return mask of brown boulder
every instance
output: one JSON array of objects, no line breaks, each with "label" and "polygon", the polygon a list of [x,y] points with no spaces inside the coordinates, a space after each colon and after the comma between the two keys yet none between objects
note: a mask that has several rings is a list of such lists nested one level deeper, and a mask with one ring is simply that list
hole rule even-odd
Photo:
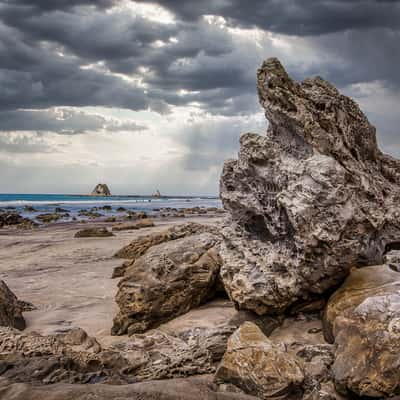
[{"label": "brown boulder", "polygon": [[128,268],[119,284],[119,288],[116,298],[120,311],[114,319],[113,334],[118,335],[129,333],[143,332],[188,311],[204,302],[216,291],[216,280],[220,266],[220,262],[216,247],[219,241],[217,237],[208,233],[203,233],[164,243],[151,247],[144,255],[140,257]]},{"label": "brown boulder", "polygon": [[144,254],[151,247],[168,241],[175,240],[188,236],[201,233],[208,232],[217,234],[217,228],[210,226],[191,222],[186,224],[176,225],[163,231],[138,237],[129,244],[118,251],[115,255],[115,257],[131,259],[130,261],[124,262],[122,265],[115,268],[113,274],[112,278],[122,277],[127,269],[136,259]]},{"label": "brown boulder", "polygon": [[327,339],[335,341],[336,346],[335,359],[332,369],[338,390],[345,394],[351,392],[361,396],[375,397],[379,398],[392,396],[400,393],[400,274],[392,270],[386,265],[380,265],[353,270],[341,288],[330,298],[325,311],[325,332]]},{"label": "brown boulder", "polygon": [[273,344],[261,331],[256,325],[250,322],[246,322],[231,336],[228,342],[227,350],[215,375],[215,381],[218,383],[229,383],[239,387],[247,393],[252,395],[257,396],[261,399],[269,399],[290,394],[301,388],[304,378],[300,360]]}]

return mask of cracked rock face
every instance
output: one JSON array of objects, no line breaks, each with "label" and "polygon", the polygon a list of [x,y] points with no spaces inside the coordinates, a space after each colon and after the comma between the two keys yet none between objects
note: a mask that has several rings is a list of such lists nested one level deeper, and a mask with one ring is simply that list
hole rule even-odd
[{"label": "cracked rock face", "polygon": [[377,146],[375,130],[355,102],[339,93],[332,85],[318,77],[298,83],[291,79],[277,59],[270,59],[264,62],[257,75],[257,84],[260,102],[269,121],[269,127],[266,136],[248,133],[241,137],[239,159],[225,162],[220,184],[220,192],[224,207],[229,213],[228,223],[223,231],[224,238],[221,251],[223,264],[221,274],[225,287],[233,301],[241,308],[253,310],[259,314],[282,311],[297,301],[307,299],[340,283],[353,265],[371,265],[381,263],[384,252],[396,243],[400,235],[400,217],[397,205],[400,198],[400,162],[381,153]]}]

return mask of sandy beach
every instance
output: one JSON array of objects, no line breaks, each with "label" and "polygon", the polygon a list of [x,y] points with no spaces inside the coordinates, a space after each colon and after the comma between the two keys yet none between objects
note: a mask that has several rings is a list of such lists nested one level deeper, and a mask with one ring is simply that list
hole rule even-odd
[{"label": "sandy beach", "polygon": [[189,221],[212,224],[218,221],[218,217],[199,216],[187,218],[154,219],[155,227],[137,230],[117,231],[113,237],[97,238],[74,238],[74,234],[80,229],[95,226],[105,226],[111,228],[113,224],[101,222],[52,224],[31,230],[5,229],[0,230],[0,279],[4,279],[18,298],[32,303],[38,309],[24,314],[27,324],[26,333],[34,331],[43,334],[57,333],[76,327],[81,327],[90,335],[96,337],[104,346],[120,339],[110,335],[112,320],[118,308],[114,299],[117,289],[118,279],[111,279],[112,272],[115,267],[121,265],[124,260],[113,257],[114,253],[140,235],[163,230],[177,224],[182,224]]}]

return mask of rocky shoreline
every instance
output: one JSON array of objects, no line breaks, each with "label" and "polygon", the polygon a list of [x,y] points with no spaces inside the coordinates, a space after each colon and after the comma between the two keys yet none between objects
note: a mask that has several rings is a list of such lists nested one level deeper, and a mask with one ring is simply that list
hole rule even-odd
[{"label": "rocky shoreline", "polygon": [[[107,336],[89,332],[71,323],[64,329],[38,333],[24,326],[22,315],[34,314],[29,296],[20,300],[9,290],[14,272],[9,268],[9,279],[0,285],[0,373],[0,398],[16,400],[35,399],[177,399],[300,399],[304,400],[387,399],[400,395],[400,214],[398,207],[400,196],[400,162],[382,153],[377,146],[375,130],[355,102],[339,93],[332,85],[317,76],[299,83],[291,79],[277,59],[267,59],[257,73],[258,96],[270,125],[265,136],[249,133],[242,135],[238,159],[225,162],[221,178],[220,192],[226,215],[217,210],[198,210],[191,212],[164,211],[152,221],[145,215],[125,215],[124,220],[101,221],[83,229],[78,222],[55,239],[46,266],[58,255],[61,269],[69,262],[70,272],[82,267],[93,282],[83,289],[105,294],[110,302],[101,315],[110,324]],[[105,303],[105,299],[86,304],[92,312]],[[64,257],[53,249],[65,242]],[[75,252],[92,265],[71,256],[71,245]],[[34,259],[38,270],[45,267],[43,259]],[[109,275],[97,277],[101,269]]]}]

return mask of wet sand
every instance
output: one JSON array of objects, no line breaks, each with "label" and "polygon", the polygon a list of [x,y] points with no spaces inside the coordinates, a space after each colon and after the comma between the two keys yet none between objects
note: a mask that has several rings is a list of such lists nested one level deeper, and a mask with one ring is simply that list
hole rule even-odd
[{"label": "wet sand", "polygon": [[113,269],[125,260],[112,257],[114,253],[138,236],[162,230],[176,224],[182,224],[190,221],[204,223],[215,223],[221,219],[217,217],[198,216],[189,218],[155,219],[156,227],[137,230],[115,232],[115,237],[97,238],[74,238],[74,234],[80,229],[92,226],[110,226],[114,224],[98,222],[84,224],[78,223],[54,224],[32,230],[4,229],[0,230],[0,279],[3,279],[19,299],[33,303],[38,310],[24,313],[27,324],[26,332],[35,331],[42,334],[48,334],[58,332],[75,327],[81,327],[90,335],[105,343],[113,342],[116,338],[110,336],[112,320],[117,311],[117,306],[114,300],[119,279],[111,279]]}]

